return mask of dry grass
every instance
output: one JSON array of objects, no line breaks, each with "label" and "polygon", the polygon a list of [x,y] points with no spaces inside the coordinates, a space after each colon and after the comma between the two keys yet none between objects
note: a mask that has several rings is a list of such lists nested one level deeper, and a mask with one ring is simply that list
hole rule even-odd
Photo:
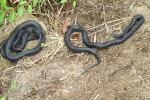
[{"label": "dry grass", "polygon": [[[104,41],[111,38],[115,35],[120,33],[125,27],[128,23],[133,15],[139,12],[135,9],[143,8],[141,12],[145,12],[145,7],[149,7],[148,0],[135,0],[133,1],[129,0],[123,1],[125,0],[81,0],[77,8],[73,9],[67,6],[61,6],[54,0],[43,0],[42,2],[34,12],[33,15],[37,17],[45,26],[46,36],[47,40],[45,44],[43,44],[44,49],[36,55],[22,59],[16,64],[10,66],[10,64],[5,66],[5,68],[1,71],[0,76],[0,94],[7,96],[9,100],[66,100],[127,100],[145,100],[149,98],[148,92],[150,94],[149,85],[149,56],[149,41],[150,39],[148,35],[149,33],[149,23],[146,21],[142,29],[137,32],[135,36],[130,39],[124,44],[117,46],[111,48],[106,50],[102,50],[99,54],[102,55],[102,63],[98,66],[89,72],[83,75],[81,74],[87,66],[92,64],[96,60],[91,55],[85,54],[75,54],[69,51],[65,46],[63,40],[63,35],[61,30],[63,22],[66,17],[70,17],[74,22],[74,20],[84,26],[88,31],[92,41]],[[16,80],[18,89],[14,91],[10,90],[10,83],[12,80]],[[81,43],[81,40],[77,40],[76,43]],[[6,28],[5,24],[1,29]],[[146,13],[141,13],[147,17]]]}]

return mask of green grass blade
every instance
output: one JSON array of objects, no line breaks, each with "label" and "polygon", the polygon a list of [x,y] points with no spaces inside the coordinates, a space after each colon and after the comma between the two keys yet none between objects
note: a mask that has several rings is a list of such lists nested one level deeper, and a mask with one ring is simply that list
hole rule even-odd
[{"label": "green grass blade", "polygon": [[19,16],[23,16],[25,11],[25,10],[24,6],[19,6],[17,10],[17,15]]},{"label": "green grass blade", "polygon": [[27,11],[29,11],[27,12],[31,14],[33,9],[32,10],[32,6],[30,5],[28,5]]},{"label": "green grass blade", "polygon": [[0,10],[0,24],[1,26],[4,20],[5,16],[4,12]]}]

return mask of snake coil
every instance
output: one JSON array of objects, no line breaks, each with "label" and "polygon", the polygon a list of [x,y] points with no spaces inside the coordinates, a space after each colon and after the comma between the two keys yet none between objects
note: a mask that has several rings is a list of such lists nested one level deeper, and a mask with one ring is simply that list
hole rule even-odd
[{"label": "snake coil", "polygon": [[[9,39],[4,40],[0,45],[0,50],[3,57],[11,61],[16,61],[22,58],[22,57],[32,55],[38,52],[42,49],[41,44],[43,42],[45,42],[45,35],[42,28],[39,23],[33,20],[30,20],[26,21],[17,26],[11,33],[8,38]],[[25,48],[28,41],[32,41],[30,40],[38,40],[37,44],[34,48],[25,50],[23,49]]]},{"label": "snake coil", "polygon": [[[97,63],[91,66],[90,69],[95,66],[99,64],[100,64],[100,58],[97,53],[96,50],[97,49],[105,49],[111,46],[120,44],[124,42],[130,37],[132,36],[135,31],[139,29],[144,22],[144,20],[145,20],[143,16],[139,14],[138,14],[136,15],[135,15],[132,19],[130,23],[124,30],[121,34],[115,37],[115,39],[108,41],[106,41],[102,43],[95,42],[91,42],[89,39],[88,34],[84,28],[82,26],[78,25],[73,25],[69,26],[67,31],[65,32],[64,39],[65,44],[70,51],[77,53],[86,52],[90,54],[93,54],[97,60]],[[70,39],[71,35],[75,32],[80,32],[82,36],[82,40],[86,47],[77,47],[73,45]]]}]

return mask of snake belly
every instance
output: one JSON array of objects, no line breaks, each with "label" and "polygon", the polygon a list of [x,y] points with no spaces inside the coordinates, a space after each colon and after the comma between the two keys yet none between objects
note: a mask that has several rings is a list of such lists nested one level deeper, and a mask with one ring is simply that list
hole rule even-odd
[{"label": "snake belly", "polygon": [[[44,41],[45,43],[45,35],[43,30],[39,23],[33,20],[29,20],[27,21],[26,21],[17,26],[10,34],[8,38],[9,39],[4,40],[1,44],[0,47],[1,47],[0,49],[2,56],[10,61],[16,61],[20,59],[25,56],[29,56],[34,54],[38,52],[42,49],[41,45]],[[25,50],[23,49],[25,48],[28,41],[32,41],[30,40],[36,40],[38,41],[36,46],[34,48]]]}]

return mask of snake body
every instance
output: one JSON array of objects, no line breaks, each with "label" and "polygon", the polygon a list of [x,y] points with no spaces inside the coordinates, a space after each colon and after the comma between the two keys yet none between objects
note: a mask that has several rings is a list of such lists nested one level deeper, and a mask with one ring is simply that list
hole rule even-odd
[{"label": "snake body", "polygon": [[[8,39],[5,40],[1,43],[0,48],[1,53],[3,57],[11,61],[16,61],[22,58],[22,57],[32,55],[38,52],[42,49],[41,44],[43,42],[45,42],[45,35],[42,28],[39,23],[33,20],[29,20],[27,21],[26,21],[17,26],[11,33],[8,38]],[[23,48],[25,48],[28,41],[32,41],[30,40],[38,40],[38,42],[36,46],[32,49],[23,50],[25,49]]]},{"label": "snake body", "polygon": [[[100,58],[98,54],[97,56],[97,52],[96,49],[91,48],[87,47],[75,47],[72,43],[70,39],[72,33],[76,32],[80,32],[82,35],[82,39],[85,39],[85,38],[88,39],[88,35],[85,29],[82,27],[78,25],[72,25],[74,26],[69,26],[67,31],[66,32],[64,36],[64,40],[65,44],[70,51],[77,53],[87,52],[88,53],[94,55],[97,60],[97,63],[92,66],[94,66],[98,65],[100,62]],[[85,42],[84,40],[82,41]],[[88,46],[87,44],[86,46]]]},{"label": "snake body", "polygon": [[124,42],[133,35],[133,33],[137,31],[141,26],[144,22],[144,18],[143,16],[138,14],[139,15],[135,15],[132,19],[130,23],[124,30],[121,34],[115,37],[115,39],[108,41],[102,42],[104,43],[90,42],[88,36],[87,32],[85,35],[84,33],[83,39],[84,43],[89,47],[94,48],[103,49],[107,48],[111,46],[120,44]]},{"label": "snake body", "polygon": [[[73,25],[69,26],[67,31],[65,32],[64,39],[65,44],[70,51],[77,53],[86,52],[90,54],[93,54],[97,60],[97,61],[98,62],[91,67],[98,65],[100,62],[100,58],[96,51],[96,49],[103,49],[107,48],[111,46],[120,44],[124,42],[130,37],[132,36],[134,32],[139,29],[144,22],[144,17],[142,15],[138,14],[139,15],[135,15],[132,19],[130,23],[124,30],[121,34],[115,37],[115,39],[108,41],[102,42],[104,43],[92,42],[90,41],[88,35],[87,31],[81,26],[79,25]],[[71,35],[75,32],[80,32],[82,35],[82,40],[86,47],[77,47],[73,45],[70,39]]]}]

